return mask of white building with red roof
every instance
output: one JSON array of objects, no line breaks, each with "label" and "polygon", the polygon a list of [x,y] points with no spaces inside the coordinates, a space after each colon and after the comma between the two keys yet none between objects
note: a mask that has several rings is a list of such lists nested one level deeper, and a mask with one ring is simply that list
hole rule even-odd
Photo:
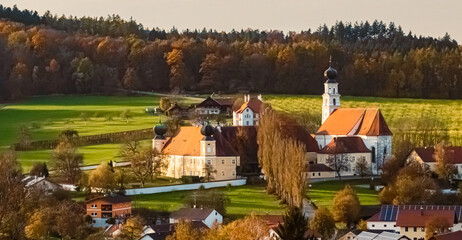
[{"label": "white building with red roof", "polygon": [[384,162],[391,156],[392,148],[392,134],[382,114],[378,108],[341,108],[340,103],[340,97],[338,83],[336,80],[337,71],[330,66],[325,72],[326,81],[324,84],[324,90],[322,108],[322,125],[314,135],[322,154],[322,149],[333,142],[335,138],[355,136],[361,138],[365,146],[371,151],[371,169],[374,174],[378,174]]},{"label": "white building with red roof", "polygon": [[[435,171],[436,166],[435,151],[435,147],[424,147],[420,148],[415,148],[408,156],[406,160],[408,162],[416,162],[427,165],[431,171]],[[446,160],[452,164],[457,167],[459,173],[462,173],[462,147],[458,146],[454,146],[450,147],[444,147],[444,153]],[[458,174],[455,178],[460,179],[462,174]]]},{"label": "white building with red roof", "polygon": [[245,95],[244,98],[244,103],[238,110],[234,111],[233,112],[233,125],[236,126],[254,126],[258,125],[258,121],[263,107],[263,104],[261,94],[260,96],[259,94],[257,98],[254,98],[249,95]]}]

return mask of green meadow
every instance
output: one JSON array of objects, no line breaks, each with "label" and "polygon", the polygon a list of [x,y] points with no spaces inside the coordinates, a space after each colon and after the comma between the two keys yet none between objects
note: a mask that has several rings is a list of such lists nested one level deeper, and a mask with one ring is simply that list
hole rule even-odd
[{"label": "green meadow", "polygon": [[333,200],[337,192],[343,189],[347,184],[351,186],[356,192],[360,201],[361,205],[376,205],[380,204],[378,197],[378,193],[374,190],[370,190],[369,188],[370,179],[359,179],[355,180],[347,180],[337,181],[339,180],[311,183],[311,187],[308,189],[307,194],[308,198],[317,206],[324,206],[330,208],[332,205]]},{"label": "green meadow", "polygon": [[[284,205],[280,205],[275,196],[266,194],[265,187],[261,186],[245,185],[246,186],[241,186],[226,188],[219,188],[217,189],[223,191],[225,195],[229,200],[225,205],[226,209],[228,215],[239,217],[253,213],[261,215],[267,214],[271,214],[275,215],[280,214],[284,214]],[[133,203],[136,208],[146,208],[151,210],[172,212],[177,210],[182,207],[186,197],[193,192],[191,191],[178,191],[174,192],[142,195],[133,196]]]},{"label": "green meadow", "polygon": [[[462,100],[417,99],[403,98],[357,97],[347,96],[341,96],[341,108],[358,108],[375,107],[379,108],[392,131],[397,128],[401,121],[412,121],[423,116],[428,116],[436,118],[442,123],[441,130],[447,130],[452,140],[460,140],[462,137]],[[264,100],[269,103],[274,109],[291,114],[299,114],[305,112],[315,113],[321,115],[322,99],[321,95],[264,95]]]}]

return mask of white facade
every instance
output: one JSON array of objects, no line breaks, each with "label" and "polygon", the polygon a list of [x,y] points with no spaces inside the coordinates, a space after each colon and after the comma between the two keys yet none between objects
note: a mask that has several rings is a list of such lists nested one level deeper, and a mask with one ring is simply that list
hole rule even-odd
[{"label": "white facade", "polygon": [[338,83],[336,82],[327,82],[323,84],[325,85],[324,86],[323,102],[322,107],[322,123],[326,122],[325,121],[329,116],[332,112],[340,107],[340,95],[338,91]]},{"label": "white facade", "polygon": [[[380,174],[383,165],[386,160],[391,157],[392,141],[392,136],[388,135],[378,136],[354,135],[361,138],[368,149],[372,151],[371,161],[372,173],[375,174]],[[346,135],[316,135],[315,138],[318,144],[320,149],[321,149],[329,143],[336,137],[346,137]]]},{"label": "white facade", "polygon": [[[201,220],[207,227],[211,228],[215,225],[213,224],[222,224],[223,222],[223,216],[215,210],[213,210],[205,219]],[[178,223],[181,218],[170,218],[169,223]],[[192,220],[196,221],[196,219],[185,219],[188,220]]]},{"label": "white facade", "polygon": [[258,125],[259,115],[258,113],[254,113],[248,106],[242,113],[239,113],[233,112],[233,126],[253,126]]}]

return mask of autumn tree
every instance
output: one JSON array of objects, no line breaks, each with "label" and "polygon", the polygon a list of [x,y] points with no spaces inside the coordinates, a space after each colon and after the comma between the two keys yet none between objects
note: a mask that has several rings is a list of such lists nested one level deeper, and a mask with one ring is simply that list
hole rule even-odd
[{"label": "autumn tree", "polygon": [[170,108],[172,104],[171,100],[170,99],[165,97],[161,97],[160,100],[159,104],[160,108],[161,111],[164,112]]},{"label": "autumn tree", "polygon": [[43,177],[47,177],[49,176],[49,172],[46,164],[45,162],[43,163],[38,163],[34,164],[30,171],[30,175],[33,176]]},{"label": "autumn tree", "polygon": [[178,92],[182,91],[187,77],[186,76],[186,67],[184,61],[184,59],[183,50],[174,49],[173,50],[165,54],[166,61],[170,68],[170,87],[174,92]]},{"label": "autumn tree", "polygon": [[370,166],[369,165],[366,160],[367,159],[360,157],[355,163],[355,172],[362,178],[370,174],[371,174]]},{"label": "autumn tree", "polygon": [[29,130],[28,127],[24,126],[21,126],[19,129],[19,145],[24,149],[28,149],[30,146],[32,139],[32,135]]},{"label": "autumn tree", "polygon": [[141,217],[135,216],[126,220],[126,222],[121,228],[121,233],[114,239],[119,240],[126,240],[139,239],[142,235],[143,233],[144,221]]},{"label": "autumn tree", "polygon": [[326,161],[326,165],[333,169],[336,173],[340,180],[341,180],[341,173],[349,170],[349,162],[348,157],[343,155],[344,154],[331,154],[327,157]]},{"label": "autumn tree", "polygon": [[127,89],[131,90],[135,88],[138,81],[138,77],[136,71],[133,67],[130,67],[126,69],[126,70],[122,80],[123,84],[122,84],[125,89]]},{"label": "autumn tree", "polygon": [[[33,213],[29,220],[28,224],[25,228],[25,231],[27,238],[35,240],[45,239],[43,238],[48,237],[48,235],[51,230],[50,216],[49,218],[50,213],[44,212],[43,209],[38,209],[37,211]],[[45,210],[49,210],[51,209],[47,209]]]},{"label": "autumn tree", "polygon": [[309,225],[310,229],[317,233],[321,234],[325,239],[330,239],[333,235],[335,233],[335,229],[336,227],[334,219],[331,212],[327,208],[323,207],[320,207],[320,208],[316,210],[314,218],[309,222]]},{"label": "autumn tree", "polygon": [[200,230],[193,227],[190,221],[188,220],[183,219],[176,223],[175,226],[175,232],[171,235],[166,238],[168,240],[200,240],[202,234]]},{"label": "autumn tree", "polygon": [[109,192],[113,191],[116,181],[115,183],[115,178],[114,173],[109,166],[109,165],[103,162],[95,169],[91,171],[88,177],[88,183],[89,187],[90,187],[97,192]]},{"label": "autumn tree", "polygon": [[81,175],[80,165],[83,161],[83,155],[78,153],[76,147],[70,141],[66,140],[62,140],[58,145],[54,151],[53,151],[51,160],[52,164],[58,173],[64,176],[69,181],[74,183],[78,181]]},{"label": "autumn tree", "polygon": [[279,237],[283,240],[301,240],[306,239],[305,234],[308,229],[308,221],[303,215],[301,209],[294,207],[290,207],[287,211],[283,218],[283,222],[279,224],[275,231]]},{"label": "autumn tree", "polygon": [[427,240],[433,237],[434,235],[439,234],[450,232],[453,225],[450,221],[449,223],[446,218],[438,216],[437,216],[430,218],[425,224],[425,239]]},{"label": "autumn tree", "polygon": [[217,172],[217,170],[213,168],[213,165],[209,164],[205,164],[204,167],[203,171],[205,172],[204,180],[208,182],[213,181],[215,179],[215,175]]},{"label": "autumn tree", "polygon": [[263,219],[258,216],[251,215],[244,218],[233,221],[228,224],[222,226],[218,226],[208,231],[204,239],[211,240],[223,240],[227,239],[240,240],[245,240],[264,239],[268,237],[269,229],[267,223]]},{"label": "autumn tree", "polygon": [[192,208],[196,207],[205,208],[211,208],[217,210],[220,214],[225,215],[226,211],[225,205],[229,202],[229,198],[227,198],[225,194],[221,191],[214,189],[207,190],[203,189],[203,190],[194,191],[185,198],[184,204],[188,207]]},{"label": "autumn tree", "polygon": [[125,110],[121,112],[120,116],[121,118],[126,120],[127,124],[130,118],[131,119],[133,117],[131,111],[132,110],[126,109]]},{"label": "autumn tree", "polygon": [[342,222],[346,223],[348,229],[352,228],[352,224],[356,222],[359,218],[360,204],[359,199],[356,193],[350,185],[346,185],[344,189],[338,192],[335,196],[333,200],[332,209],[332,213],[335,221]]},{"label": "autumn tree", "polygon": [[435,171],[438,176],[443,179],[447,181],[452,180],[455,175],[458,174],[458,170],[453,161],[454,156],[454,153],[447,149],[446,143],[444,141],[435,145],[433,158],[434,158],[436,163],[435,166]]}]

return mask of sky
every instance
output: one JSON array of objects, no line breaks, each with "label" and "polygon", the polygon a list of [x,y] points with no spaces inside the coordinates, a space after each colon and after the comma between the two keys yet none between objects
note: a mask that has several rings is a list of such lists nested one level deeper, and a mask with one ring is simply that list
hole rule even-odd
[{"label": "sky", "polygon": [[156,27],[168,30],[175,26],[178,30],[191,29],[215,29],[219,31],[225,31],[245,29],[249,28],[263,30],[301,31],[310,29],[314,30],[325,22],[329,27],[337,21],[354,22],[381,20],[387,23],[392,21],[401,26],[406,33],[410,31],[417,35],[441,37],[447,32],[458,42],[462,42],[462,1],[458,0],[317,0],[215,0],[55,0],[2,0],[0,4],[7,6],[17,5],[21,9],[33,9],[42,14],[47,10],[59,15],[88,16],[96,17],[117,14],[126,20],[131,17],[148,28]]}]

